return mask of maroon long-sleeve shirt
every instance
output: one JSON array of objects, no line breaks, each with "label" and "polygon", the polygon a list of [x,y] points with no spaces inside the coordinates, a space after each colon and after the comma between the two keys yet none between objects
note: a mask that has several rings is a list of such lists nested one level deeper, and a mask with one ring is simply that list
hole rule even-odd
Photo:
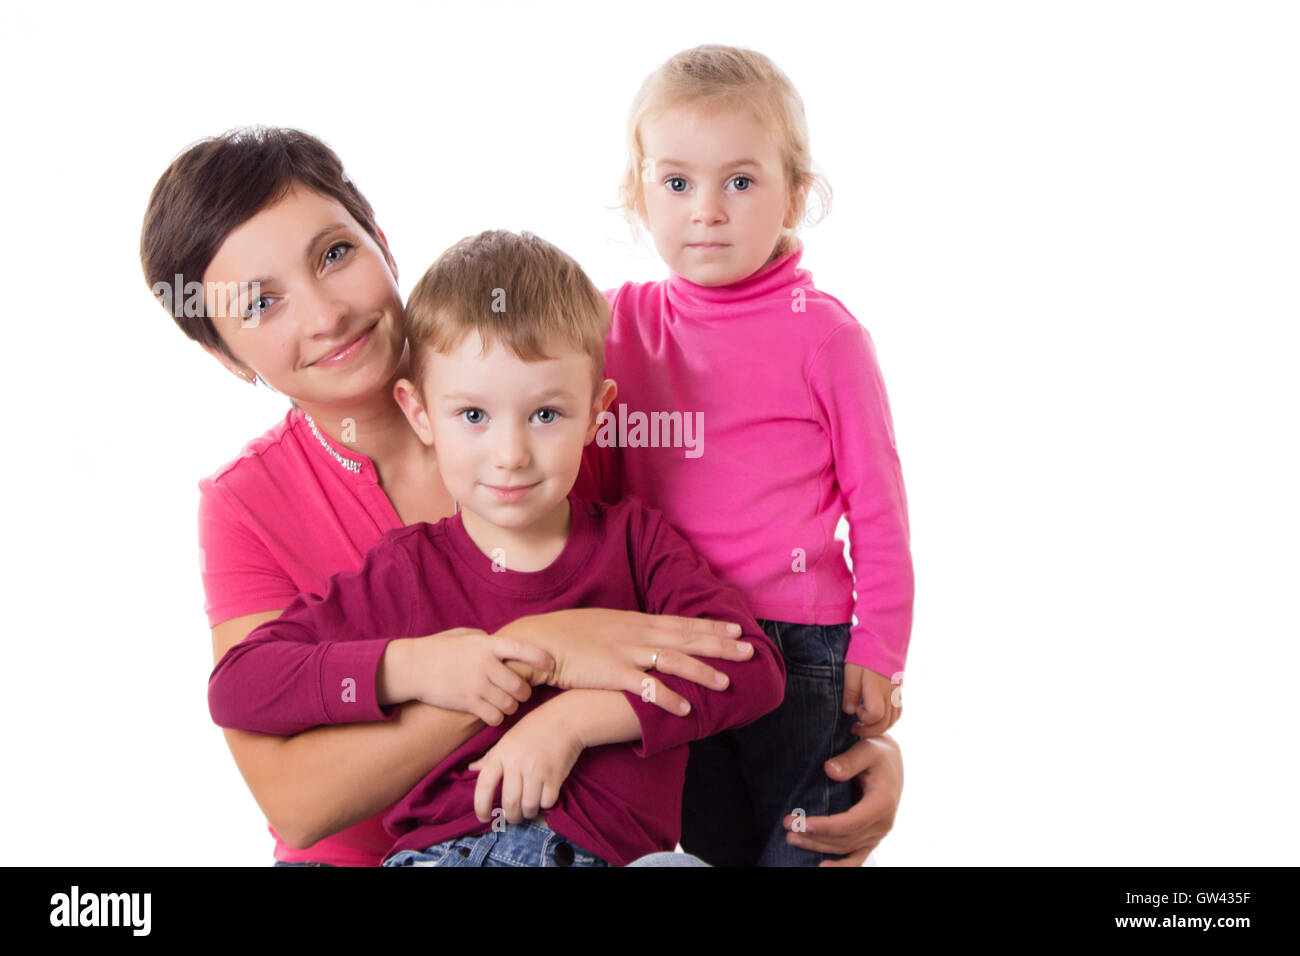
[{"label": "maroon long-sleeve shirt", "polygon": [[[659,512],[632,496],[614,505],[569,496],[572,528],[563,552],[549,567],[535,572],[498,571],[467,535],[459,514],[434,524],[415,524],[388,532],[369,552],[360,571],[333,575],[326,595],[301,594],[277,619],[262,625],[224,655],[209,680],[209,705],[214,722],[224,727],[286,736],[322,724],[388,719],[392,715],[377,703],[376,680],[383,651],[391,639],[428,635],[456,627],[474,627],[491,632],[524,615],[571,608],[596,607],[735,621],[756,651],[747,662],[705,659],[731,679],[722,692],[669,675],[656,676],[691,702],[691,714],[677,717],[633,693],[625,694],[640,720],[642,741],[586,749],[573,767],[547,822],[558,833],[619,866],[650,852],[674,849],[679,837],[682,788],[690,741],[751,722],[781,703],[786,675],[781,657],[757,624],[740,592],[723,584]],[[467,770],[520,718],[561,691],[542,686],[499,727],[486,727],[439,764],[390,811],[383,822],[396,841],[390,853],[489,830],[473,813],[473,794],[478,774]]]}]

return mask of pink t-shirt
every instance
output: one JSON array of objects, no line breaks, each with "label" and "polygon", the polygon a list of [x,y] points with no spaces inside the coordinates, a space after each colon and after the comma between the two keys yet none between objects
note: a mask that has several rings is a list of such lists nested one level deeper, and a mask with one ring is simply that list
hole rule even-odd
[{"label": "pink t-shirt", "polygon": [[[814,287],[811,274],[799,268],[802,246],[737,284],[703,287],[673,273],[666,281],[627,284],[607,294],[613,312],[604,373],[619,385],[611,411],[616,414],[618,449],[600,447],[600,434],[585,453],[579,493],[611,501],[632,493],[663,513],[723,581],[741,590],[759,618],[809,624],[843,624],[856,615],[846,659],[890,678],[903,668],[912,622],[913,580],[906,498],[884,382],[869,333],[838,300]],[[842,543],[834,537],[838,521],[847,511],[854,572],[847,567]]]},{"label": "pink t-shirt", "polygon": [[[367,551],[388,531],[404,526],[381,486],[372,462],[311,428],[303,411],[295,407],[277,424],[243,448],[241,455],[198,483],[201,492],[199,514],[200,563],[210,627],[243,615],[288,608],[301,591],[325,595],[332,574],[360,569]],[[276,837],[275,859],[290,862],[313,861],[349,866],[377,866],[393,842],[382,826],[383,812],[303,850],[295,850]],[[329,452],[323,442],[355,468],[346,467]]]}]

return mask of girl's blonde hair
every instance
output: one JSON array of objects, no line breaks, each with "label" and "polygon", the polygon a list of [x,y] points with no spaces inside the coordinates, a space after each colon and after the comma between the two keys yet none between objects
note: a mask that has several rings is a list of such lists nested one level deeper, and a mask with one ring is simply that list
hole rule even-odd
[{"label": "girl's blonde hair", "polygon": [[830,210],[831,189],[825,177],[813,168],[803,102],[790,80],[768,57],[754,50],[709,44],[677,53],[647,77],[632,103],[627,124],[628,160],[620,190],[623,211],[634,231],[639,231],[645,156],[640,137],[641,123],[649,116],[682,106],[716,110],[747,110],[777,138],[793,213],[788,219],[773,256],[779,256],[793,250],[796,230],[807,214],[807,193],[815,193],[819,200],[819,215],[808,224],[818,221]]}]

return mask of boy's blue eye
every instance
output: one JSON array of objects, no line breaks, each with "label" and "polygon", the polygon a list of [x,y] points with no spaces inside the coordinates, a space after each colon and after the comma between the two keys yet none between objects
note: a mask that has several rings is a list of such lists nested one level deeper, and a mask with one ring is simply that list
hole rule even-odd
[{"label": "boy's blue eye", "polygon": [[[459,414],[466,417],[466,421],[470,424],[480,424],[485,417],[485,413],[481,409],[475,408],[468,408],[462,410]],[[470,416],[480,416],[476,418]]]},{"label": "boy's blue eye", "polygon": [[556,409],[547,407],[547,408],[539,409],[534,415],[550,415],[550,418],[540,423],[544,424],[549,424],[554,422],[560,416],[560,412]]},{"label": "boy's blue eye", "polygon": [[[686,179],[680,176],[674,176],[668,178],[665,182],[671,192],[683,192],[687,187]],[[680,183],[680,188],[676,185]]]}]

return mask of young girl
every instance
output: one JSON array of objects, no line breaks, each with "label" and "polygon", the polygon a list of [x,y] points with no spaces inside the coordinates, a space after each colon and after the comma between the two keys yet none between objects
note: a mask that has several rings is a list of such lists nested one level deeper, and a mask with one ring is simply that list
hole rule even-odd
[{"label": "young girl", "polygon": [[[829,191],[812,170],[802,101],[788,79],[767,57],[749,50],[704,45],[675,55],[647,78],[633,104],[628,123],[629,156],[622,199],[632,222],[645,224],[671,274],[666,281],[626,285],[608,294],[613,314],[607,345],[607,375],[618,383],[618,452],[588,458],[587,475],[611,501],[631,493],[662,512],[724,580],[740,589],[786,659],[788,678],[784,704],[752,725],[692,744],[684,799],[682,847],[716,865],[816,865],[828,857],[793,845],[806,817],[842,812],[854,802],[850,784],[829,779],[823,764],[852,744],[855,716],[871,735],[883,733],[900,714],[894,683],[900,682],[911,627],[913,588],[906,501],[885,387],[868,333],[839,301],[814,286],[795,235],[810,189],[828,200]],[[680,420],[703,424],[687,450],[667,426]],[[847,509],[853,574],[833,533]]]}]

